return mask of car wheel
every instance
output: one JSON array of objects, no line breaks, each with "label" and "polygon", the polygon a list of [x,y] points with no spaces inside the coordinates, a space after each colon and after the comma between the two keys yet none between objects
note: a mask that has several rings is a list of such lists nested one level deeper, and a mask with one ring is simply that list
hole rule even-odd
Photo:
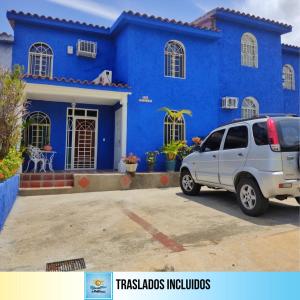
[{"label": "car wheel", "polygon": [[296,201],[300,204],[300,197],[295,197]]},{"label": "car wheel", "polygon": [[201,188],[201,186],[194,181],[189,171],[188,170],[184,170],[181,172],[180,179],[180,185],[182,190],[184,194],[189,195],[198,195]]},{"label": "car wheel", "polygon": [[263,214],[268,208],[269,200],[264,197],[258,185],[254,179],[250,178],[242,178],[239,182],[237,186],[237,198],[242,211],[246,214],[250,216],[258,216]]}]

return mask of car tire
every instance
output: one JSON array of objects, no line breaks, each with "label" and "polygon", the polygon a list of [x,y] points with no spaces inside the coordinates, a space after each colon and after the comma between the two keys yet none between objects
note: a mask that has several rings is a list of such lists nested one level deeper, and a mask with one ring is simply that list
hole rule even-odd
[{"label": "car tire", "polygon": [[192,196],[198,195],[200,191],[201,187],[199,184],[195,183],[194,178],[193,180],[192,176],[189,171],[185,169],[186,170],[181,171],[180,178],[180,186],[184,194]]},{"label": "car tire", "polygon": [[239,182],[236,189],[237,193],[237,199],[239,203],[241,210],[247,215],[255,217],[264,214],[268,208],[269,204],[269,200],[264,197],[257,183],[254,179],[250,178],[242,178]]},{"label": "car tire", "polygon": [[295,197],[295,198],[298,203],[299,205],[300,203],[300,197]]}]

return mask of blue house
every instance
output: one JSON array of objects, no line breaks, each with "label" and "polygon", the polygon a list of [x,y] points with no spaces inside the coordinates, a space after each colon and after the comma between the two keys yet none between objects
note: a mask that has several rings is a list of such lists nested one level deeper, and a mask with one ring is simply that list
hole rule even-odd
[{"label": "blue house", "polygon": [[[299,113],[300,96],[299,91],[300,47],[281,44],[281,35],[291,32],[292,26],[223,8],[216,8],[190,24],[131,12],[123,12],[110,28],[21,12],[9,11],[7,17],[14,31],[12,63],[23,65],[25,69],[26,97],[30,103],[27,116],[28,125],[24,131],[24,144],[42,148],[46,144],[50,143],[56,152],[54,170],[107,170],[116,169],[120,160],[126,153],[133,152],[142,158],[138,171],[146,170],[145,152],[158,149],[172,139],[190,141],[193,136],[205,136],[215,127],[234,118],[246,118],[263,113]],[[158,110],[165,105],[174,110],[189,109],[194,113],[175,123]],[[162,158],[159,159],[158,170],[163,169]]]}]

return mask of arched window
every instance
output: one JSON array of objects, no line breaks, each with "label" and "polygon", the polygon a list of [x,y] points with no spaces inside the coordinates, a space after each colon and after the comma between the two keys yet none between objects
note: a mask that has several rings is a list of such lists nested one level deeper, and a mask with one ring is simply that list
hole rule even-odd
[{"label": "arched window", "polygon": [[242,66],[254,67],[258,68],[258,48],[257,41],[254,35],[250,33],[245,33],[242,35],[241,42],[241,62]]},{"label": "arched window", "polygon": [[167,113],[164,119],[164,144],[168,144],[172,141],[181,141],[185,140],[185,121],[183,117],[180,119],[175,119],[173,118],[168,114]]},{"label": "arched window", "polygon": [[283,67],[283,87],[284,89],[295,90],[295,75],[294,70],[292,66],[288,64],[285,64]]},{"label": "arched window", "polygon": [[170,77],[181,78],[185,78],[185,50],[183,44],[177,41],[168,41],[165,46],[164,54],[165,56],[165,76]]},{"label": "arched window", "polygon": [[47,44],[40,42],[32,45],[29,50],[28,69],[28,73],[31,75],[46,77],[52,77],[53,65],[53,51]]},{"label": "arched window", "polygon": [[243,100],[242,107],[242,118],[245,119],[251,118],[259,115],[259,104],[257,100],[255,98],[251,97],[247,97]]},{"label": "arched window", "polygon": [[29,114],[26,118],[26,126],[25,130],[24,139],[25,146],[27,146],[31,145],[42,149],[45,145],[50,143],[50,119],[48,115],[42,112],[34,112]]}]

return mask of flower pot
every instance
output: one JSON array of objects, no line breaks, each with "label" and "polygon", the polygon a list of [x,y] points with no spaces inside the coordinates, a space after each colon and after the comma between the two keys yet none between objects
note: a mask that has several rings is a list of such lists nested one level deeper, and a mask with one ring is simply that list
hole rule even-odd
[{"label": "flower pot", "polygon": [[137,169],[138,164],[137,163],[135,164],[126,164],[126,171],[129,173],[135,173]]},{"label": "flower pot", "polygon": [[43,149],[45,150],[43,151],[52,151],[52,149],[53,149],[51,145],[47,144],[49,145],[45,145]]},{"label": "flower pot", "polygon": [[169,172],[174,172],[175,170],[176,164],[176,160],[166,160],[166,171]]}]

